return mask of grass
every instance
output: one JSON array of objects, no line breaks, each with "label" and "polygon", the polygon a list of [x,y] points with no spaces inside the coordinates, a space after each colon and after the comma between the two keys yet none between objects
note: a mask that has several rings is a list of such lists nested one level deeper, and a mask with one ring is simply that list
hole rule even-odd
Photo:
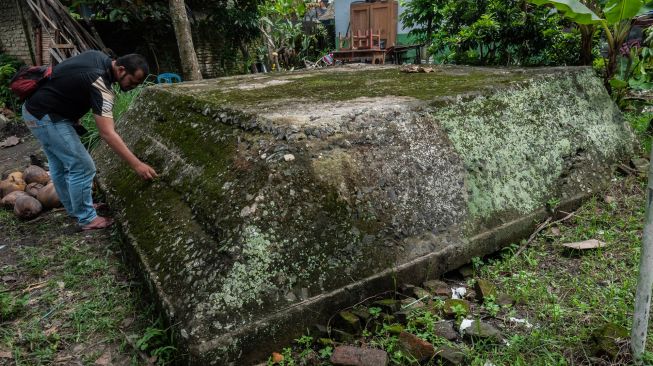
[{"label": "grass", "polygon": [[158,365],[169,364],[175,357],[169,334],[151,304],[143,300],[147,298],[136,275],[123,265],[120,239],[117,234],[103,233],[84,234],[64,229],[70,224],[63,212],[49,212],[40,223],[44,230],[31,230],[37,225],[19,221],[7,211],[0,210],[0,224],[8,238],[19,238],[24,240],[0,240],[0,245],[6,245],[0,255],[0,278],[4,284],[0,289],[0,352],[10,352],[12,356],[11,365],[92,364],[106,352],[113,357],[113,364],[138,365],[154,362]]},{"label": "grass", "polygon": [[[118,121],[122,115],[130,106],[134,98],[140,94],[144,87],[153,84],[151,83],[145,83],[128,92],[121,92],[117,85],[114,85],[114,92],[116,96],[114,101],[113,112],[114,121]],[[81,138],[82,143],[90,152],[96,147],[100,140],[99,132],[96,125],[92,112],[89,112],[81,118],[81,123],[87,131]]]}]

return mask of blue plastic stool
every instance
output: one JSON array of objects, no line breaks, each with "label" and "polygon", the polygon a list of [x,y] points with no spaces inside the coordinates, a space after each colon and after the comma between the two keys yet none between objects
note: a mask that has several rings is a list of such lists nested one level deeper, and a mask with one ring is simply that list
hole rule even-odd
[{"label": "blue plastic stool", "polygon": [[159,74],[157,77],[157,83],[169,83],[171,84],[175,82],[181,82],[182,80],[180,76],[174,73],[162,73],[164,74]]}]

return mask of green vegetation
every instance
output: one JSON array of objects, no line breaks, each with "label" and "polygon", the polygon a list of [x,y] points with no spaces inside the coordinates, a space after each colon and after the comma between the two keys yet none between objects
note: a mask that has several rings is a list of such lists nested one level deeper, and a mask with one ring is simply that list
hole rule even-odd
[{"label": "green vegetation", "polygon": [[0,53],[0,109],[6,107],[18,112],[19,101],[9,88],[9,83],[18,69],[25,64],[14,58],[4,53]]},{"label": "green vegetation", "polygon": [[[141,365],[148,358],[157,365],[166,365],[174,360],[171,333],[163,324],[152,307],[141,299],[146,299],[137,276],[122,264],[120,237],[109,233],[88,235],[77,234],[63,212],[48,212],[40,223],[41,230],[34,230],[37,224],[19,221],[10,211],[0,210],[0,227],[4,228],[1,242],[0,277],[5,285],[0,286],[0,351],[10,352],[16,365],[74,364],[80,362],[86,365],[105,355],[110,355],[116,365]],[[26,231],[31,233],[26,244],[24,240]]]},{"label": "green vegetation", "polygon": [[[152,83],[145,83],[128,92],[121,92],[118,87],[114,84],[114,91],[116,95],[114,102],[113,113],[114,121],[118,121],[122,115],[130,106],[135,97],[139,95],[143,89]],[[92,151],[100,141],[99,131],[98,130],[92,113],[90,110],[80,121],[81,123],[87,131],[81,138],[81,140],[87,150]]]},{"label": "green vegetation", "polygon": [[482,65],[521,65],[525,66],[548,65],[573,65],[580,64],[580,34],[579,30],[567,31],[568,22],[560,16],[545,9],[531,9],[525,6],[523,1],[483,0],[413,0],[402,2],[406,9],[401,15],[402,22],[409,27],[415,27],[409,34],[418,41],[430,44],[429,53],[433,55],[435,63],[448,63]]}]

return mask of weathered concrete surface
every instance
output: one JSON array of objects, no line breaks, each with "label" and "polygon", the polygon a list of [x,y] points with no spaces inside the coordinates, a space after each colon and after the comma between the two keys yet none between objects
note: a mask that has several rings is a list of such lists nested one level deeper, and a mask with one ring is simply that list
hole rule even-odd
[{"label": "weathered concrete surface", "polygon": [[413,282],[435,277],[478,256],[488,254],[515,239],[530,234],[535,221],[546,216],[545,204],[556,199],[566,208],[602,188],[611,175],[612,166],[630,156],[633,138],[614,104],[590,69],[494,69],[439,67],[432,74],[405,74],[394,68],[351,67],[322,72],[248,76],[148,88],[116,126],[135,153],[155,167],[162,177],[154,183],[142,182],[106,148],[98,152],[99,175],[153,291],[176,328],[192,365],[246,364],[266,357],[276,344],[289,341],[309,325],[336,310],[389,287],[394,281]]}]

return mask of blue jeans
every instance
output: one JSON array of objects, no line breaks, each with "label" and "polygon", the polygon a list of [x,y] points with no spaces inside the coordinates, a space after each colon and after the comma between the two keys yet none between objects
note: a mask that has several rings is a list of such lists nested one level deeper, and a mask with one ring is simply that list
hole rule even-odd
[{"label": "blue jeans", "polygon": [[40,142],[48,160],[50,175],[60,200],[68,213],[77,219],[79,225],[83,226],[88,224],[97,217],[96,211],[93,207],[92,194],[92,183],[96,172],[95,165],[91,157],[81,142],[70,120],[61,120],[54,123],[47,114],[39,119],[29,113],[23,105],[22,111],[23,119],[33,134]]}]

